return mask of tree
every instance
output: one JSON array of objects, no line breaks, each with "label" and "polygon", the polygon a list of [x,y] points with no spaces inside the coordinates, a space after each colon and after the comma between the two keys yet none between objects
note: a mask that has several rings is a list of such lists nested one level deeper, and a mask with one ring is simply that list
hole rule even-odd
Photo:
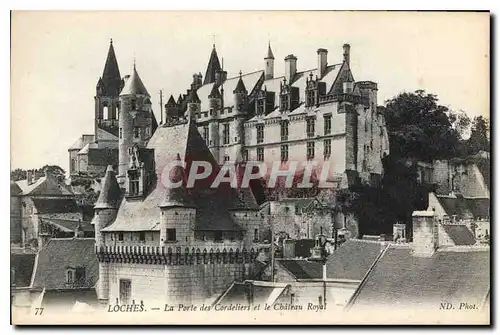
[{"label": "tree", "polygon": [[[438,99],[436,95],[428,94],[423,90],[418,90],[413,93],[403,93],[387,101],[385,107],[381,108],[384,113],[389,135],[391,154],[401,157],[409,157],[430,162],[432,159],[455,157],[460,150],[460,134],[459,130],[463,125],[467,123],[466,119],[457,116],[457,114],[453,114],[452,120],[447,116],[451,114],[449,108],[438,104]],[[458,122],[459,129],[455,129],[452,125],[452,122]]]},{"label": "tree", "polygon": [[18,168],[12,171],[10,176],[11,180],[15,181],[22,180],[27,178],[27,171],[33,171],[33,178],[37,179],[44,176],[45,174],[49,174],[55,177],[60,181],[64,181],[65,177],[65,170],[60,167],[61,166],[55,165],[45,165],[38,169],[32,169],[26,170]]},{"label": "tree", "polygon": [[489,121],[482,116],[479,116],[474,118],[472,125],[471,131],[471,135],[467,143],[467,150],[469,154],[475,154],[481,151],[485,151],[490,152],[489,129]]}]

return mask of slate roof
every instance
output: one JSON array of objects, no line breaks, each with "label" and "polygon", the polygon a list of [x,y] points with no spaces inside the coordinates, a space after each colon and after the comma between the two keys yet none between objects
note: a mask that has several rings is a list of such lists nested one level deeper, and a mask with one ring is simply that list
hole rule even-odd
[{"label": "slate roof", "polygon": [[11,282],[17,287],[29,287],[31,283],[31,279],[33,271],[35,260],[36,254],[11,253],[10,258],[10,265],[11,269],[14,269],[14,278],[11,278]]},{"label": "slate roof", "polygon": [[268,49],[267,54],[265,58],[266,59],[275,59],[271,48],[270,41],[268,44]]},{"label": "slate roof", "polygon": [[443,302],[456,303],[465,302],[479,306],[483,303],[490,289],[490,252],[471,248],[466,251],[461,251],[450,249],[435,252],[432,257],[415,257],[410,254],[410,247],[391,245],[373,267],[362,284],[358,288],[349,304],[353,309],[363,307],[375,308],[379,306],[388,305],[395,308],[402,305],[406,308],[428,306],[433,308]]},{"label": "slate roof", "polygon": [[454,243],[456,245],[475,245],[476,241],[474,236],[467,226],[463,225],[451,224],[450,225],[446,224],[447,225],[442,225],[444,230]]},{"label": "slate roof", "polygon": [[27,180],[16,181],[16,184],[20,187],[23,192],[22,195],[38,196],[47,195],[73,195],[72,191],[64,184],[60,182],[55,178],[51,176],[43,176],[38,179],[33,183],[28,186]]},{"label": "slate roof", "polygon": [[249,295],[251,289],[252,291],[253,301],[253,305],[266,303],[270,305],[274,303],[284,292],[289,286],[288,284],[256,281],[251,281],[249,280],[244,282],[235,282],[216,300],[214,304],[226,305],[239,303],[245,305],[249,305]]},{"label": "slate roof", "polygon": [[70,233],[74,232],[77,227],[80,222],[81,224],[81,229],[85,232],[94,232],[94,226],[87,221],[72,220],[68,220],[51,218],[41,218],[41,221],[48,224],[52,225],[57,228],[63,231],[63,232]]},{"label": "slate roof", "polygon": [[472,214],[474,218],[490,218],[490,210],[491,200],[488,198],[472,198],[474,199],[465,198],[466,203],[468,208]]},{"label": "slate roof", "polygon": [[78,213],[80,210],[74,198],[39,198],[33,197],[33,202],[38,214],[63,213]]},{"label": "slate roof", "polygon": [[75,150],[81,150],[85,145],[94,141],[94,135],[84,135],[86,134],[82,135],[69,147],[68,151]]},{"label": "slate roof", "polygon": [[126,81],[124,86],[121,92],[120,91],[120,96],[129,95],[134,95],[138,94],[143,95],[150,97],[150,96],[138,73],[137,72],[135,65],[134,65],[133,69],[132,74]]},{"label": "slate roof", "polygon": [[[80,288],[94,288],[99,278],[98,267],[98,260],[95,253],[95,242],[94,238],[66,238],[64,239],[50,239],[44,247],[40,251],[38,255],[35,273],[33,283],[33,288],[45,288],[46,290]],[[76,268],[79,267],[85,267],[85,281],[76,287],[66,284],[66,272],[68,268]]]},{"label": "slate roof", "polygon": [[205,85],[207,84],[214,83],[216,78],[216,72],[222,69],[221,68],[221,67],[218,56],[216,51],[215,44],[214,44],[212,49],[204,79],[203,84]]},{"label": "slate roof", "polygon": [[10,183],[10,192],[11,196],[16,195],[18,195],[22,193],[22,190],[16,182],[11,180]]},{"label": "slate roof", "polygon": [[[160,214],[160,206],[166,197],[166,189],[162,182],[163,174],[163,169],[179,155],[180,159],[186,162],[186,171],[190,171],[190,165],[192,161],[197,160],[208,162],[214,167],[212,176],[214,179],[219,167],[217,163],[206,146],[205,142],[192,122],[168,127],[159,127],[148,143],[147,149],[154,149],[156,173],[156,183],[144,200],[136,200],[124,199],[121,204],[116,219],[113,224],[103,229],[103,231],[135,231],[158,230]],[[243,229],[233,220],[230,210],[239,208],[254,209],[258,208],[254,197],[240,198],[236,191],[227,184],[221,184],[218,189],[210,188],[212,179],[207,177],[207,180],[201,181],[188,190],[197,214],[195,224],[195,230],[239,231]]]},{"label": "slate roof", "polygon": [[[377,242],[353,239],[345,242],[328,257],[326,265],[327,279],[334,279],[361,280],[381,253],[384,247],[383,245]],[[276,260],[283,266],[297,279],[318,279],[322,278],[322,265],[318,262],[311,261],[304,259],[292,259],[288,260]]]}]

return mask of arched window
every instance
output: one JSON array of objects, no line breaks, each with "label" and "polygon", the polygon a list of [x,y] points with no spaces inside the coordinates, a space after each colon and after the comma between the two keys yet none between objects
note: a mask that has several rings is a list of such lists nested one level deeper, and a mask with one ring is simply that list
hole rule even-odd
[{"label": "arched window", "polygon": [[72,159],[71,160],[71,172],[75,172],[76,170],[76,159],[74,158]]},{"label": "arched window", "polygon": [[104,106],[103,109],[103,119],[106,120],[110,119],[110,114],[109,116],[110,110],[107,106]]}]

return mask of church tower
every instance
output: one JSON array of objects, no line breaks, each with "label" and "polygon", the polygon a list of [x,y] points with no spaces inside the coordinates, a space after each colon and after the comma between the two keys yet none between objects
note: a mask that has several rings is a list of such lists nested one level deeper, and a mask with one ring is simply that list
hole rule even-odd
[{"label": "church tower", "polygon": [[129,158],[134,148],[140,149],[145,147],[152,135],[155,121],[151,105],[150,96],[137,72],[135,62],[132,74],[126,81],[119,97],[120,102],[119,123],[119,157],[118,180],[122,185],[129,165]]},{"label": "church tower", "polygon": [[112,40],[111,40],[105,65],[102,76],[99,79],[96,86],[95,105],[95,139],[97,143],[99,139],[98,129],[101,129],[118,137],[118,122],[117,117],[119,106],[119,94],[123,86],[116,58]]}]

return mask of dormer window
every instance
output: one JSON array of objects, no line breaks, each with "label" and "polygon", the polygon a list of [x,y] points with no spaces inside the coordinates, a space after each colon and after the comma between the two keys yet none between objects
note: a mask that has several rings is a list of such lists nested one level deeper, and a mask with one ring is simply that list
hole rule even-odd
[{"label": "dormer window", "polygon": [[288,94],[285,94],[281,95],[281,105],[280,107],[281,111],[288,111],[290,108],[289,100],[289,96]]},{"label": "dormer window", "polygon": [[306,106],[309,107],[314,106],[316,104],[315,93],[317,93],[313,90],[309,89],[308,91],[307,89]]},{"label": "dormer window", "polygon": [[257,109],[256,111],[257,115],[261,115],[264,114],[265,110],[264,112],[265,100],[263,99],[258,99],[257,102]]},{"label": "dormer window", "polygon": [[128,174],[129,180],[129,195],[131,196],[135,196],[140,194],[139,184],[139,179],[140,175],[138,171],[136,170],[129,170]]},{"label": "dormer window", "polygon": [[73,268],[70,268],[66,270],[66,283],[68,284],[72,284],[74,283],[75,271]]}]

